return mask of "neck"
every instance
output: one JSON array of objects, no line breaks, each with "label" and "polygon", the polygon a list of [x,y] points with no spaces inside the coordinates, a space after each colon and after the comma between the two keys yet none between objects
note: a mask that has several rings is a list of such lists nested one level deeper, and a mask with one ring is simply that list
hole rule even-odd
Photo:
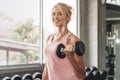
[{"label": "neck", "polygon": [[69,32],[68,28],[62,28],[58,27],[56,31],[57,31],[54,35],[54,37],[52,41],[55,42],[61,40],[63,36],[67,34]]},{"label": "neck", "polygon": [[60,28],[57,28],[56,36],[57,35],[62,35],[60,36],[64,35],[69,32],[68,28],[66,27],[62,28],[64,27]]}]

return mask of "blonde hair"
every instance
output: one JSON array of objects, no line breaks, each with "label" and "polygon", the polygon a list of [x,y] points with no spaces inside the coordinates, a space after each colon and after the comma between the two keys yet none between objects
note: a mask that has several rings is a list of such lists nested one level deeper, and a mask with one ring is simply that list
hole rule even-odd
[{"label": "blonde hair", "polygon": [[56,6],[60,6],[64,13],[69,17],[71,17],[72,13],[71,9],[72,11],[72,7],[64,3],[58,3],[52,8],[58,7]]}]

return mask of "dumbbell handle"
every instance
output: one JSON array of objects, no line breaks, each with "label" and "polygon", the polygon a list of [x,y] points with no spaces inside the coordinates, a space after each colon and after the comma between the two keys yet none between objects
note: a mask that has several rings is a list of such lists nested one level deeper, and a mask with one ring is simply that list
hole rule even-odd
[{"label": "dumbbell handle", "polygon": [[64,52],[64,48],[60,48],[62,49],[59,51],[63,53]]},{"label": "dumbbell handle", "polygon": [[[63,53],[64,53],[64,48],[61,48],[60,52]],[[73,47],[72,51],[75,52],[75,47]]]}]

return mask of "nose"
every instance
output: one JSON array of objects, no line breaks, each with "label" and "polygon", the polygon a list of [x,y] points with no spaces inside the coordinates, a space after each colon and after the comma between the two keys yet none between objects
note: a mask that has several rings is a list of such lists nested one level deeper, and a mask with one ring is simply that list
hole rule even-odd
[{"label": "nose", "polygon": [[58,17],[58,15],[56,14],[52,17],[55,19],[59,18]]}]

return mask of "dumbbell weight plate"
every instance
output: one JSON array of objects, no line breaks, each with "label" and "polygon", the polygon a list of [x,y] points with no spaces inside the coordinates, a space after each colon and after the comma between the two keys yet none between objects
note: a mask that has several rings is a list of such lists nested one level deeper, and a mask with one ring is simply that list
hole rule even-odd
[{"label": "dumbbell weight plate", "polygon": [[64,50],[65,46],[63,44],[59,44],[56,48],[56,53],[59,58],[64,58],[65,56],[64,52],[61,52],[62,47]]},{"label": "dumbbell weight plate", "polygon": [[82,56],[84,54],[85,50],[85,46],[83,42],[81,41],[76,41],[75,46],[75,52],[76,52],[78,56]]}]

